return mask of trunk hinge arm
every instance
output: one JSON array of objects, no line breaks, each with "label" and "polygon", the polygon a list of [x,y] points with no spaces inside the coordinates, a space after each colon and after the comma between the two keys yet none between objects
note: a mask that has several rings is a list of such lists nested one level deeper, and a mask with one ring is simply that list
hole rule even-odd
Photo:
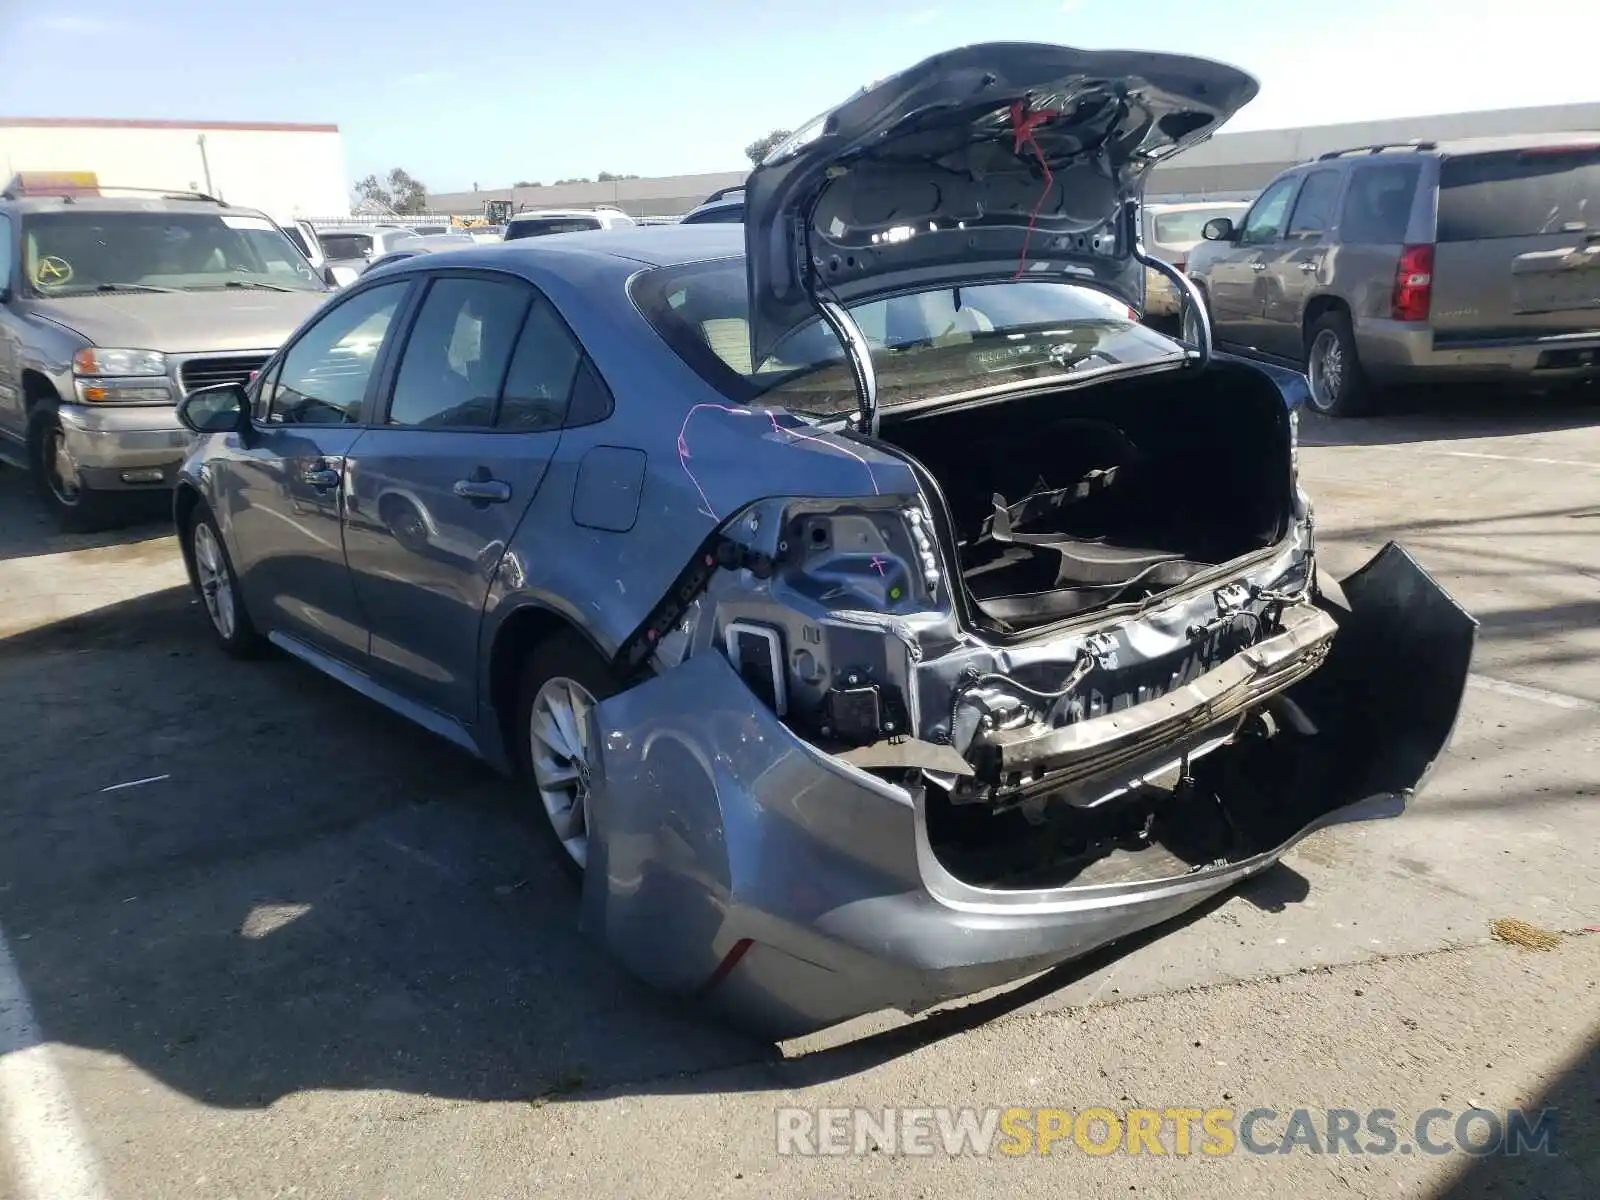
[{"label": "trunk hinge arm", "polygon": [[857,430],[875,438],[880,430],[877,398],[877,384],[870,344],[847,309],[835,301],[822,299],[812,292],[812,300],[820,316],[842,343],[856,385],[859,413],[857,423]]},{"label": "trunk hinge arm", "polygon": [[1149,253],[1143,245],[1138,203],[1130,200],[1126,206],[1126,231],[1133,249],[1133,258],[1145,267],[1167,278],[1177,290],[1181,300],[1179,314],[1181,340],[1185,308],[1193,313],[1197,339],[1192,360],[1194,366],[1204,368],[1210,361],[1213,345],[1209,313],[1199,290],[1186,274],[1167,262]]}]

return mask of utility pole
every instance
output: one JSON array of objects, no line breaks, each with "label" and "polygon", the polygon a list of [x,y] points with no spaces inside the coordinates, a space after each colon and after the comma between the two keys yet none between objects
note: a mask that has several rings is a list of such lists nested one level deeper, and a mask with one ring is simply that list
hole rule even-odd
[{"label": "utility pole", "polygon": [[206,137],[203,133],[197,137],[197,143],[201,159],[205,181],[205,190],[207,195],[215,196],[206,148]]}]

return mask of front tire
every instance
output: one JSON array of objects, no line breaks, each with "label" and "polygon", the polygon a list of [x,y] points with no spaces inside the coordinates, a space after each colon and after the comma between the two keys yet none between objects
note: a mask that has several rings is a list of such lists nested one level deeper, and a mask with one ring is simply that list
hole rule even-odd
[{"label": "front tire", "polygon": [[1321,415],[1337,418],[1361,416],[1374,409],[1372,391],[1361,364],[1349,316],[1341,311],[1330,311],[1319,317],[1305,332],[1305,350],[1311,407]]},{"label": "front tire", "polygon": [[590,777],[598,756],[598,747],[592,743],[588,714],[596,704],[622,690],[622,683],[607,663],[575,633],[565,630],[540,643],[529,653],[523,667],[518,699],[516,749],[519,779],[533,791],[535,819],[550,842],[563,869],[574,879],[581,879],[587,863],[588,852]]},{"label": "front tire", "polygon": [[60,419],[53,407],[43,407],[32,416],[28,429],[28,449],[32,481],[36,494],[64,531],[74,533],[96,532],[116,526],[122,516],[117,494],[88,487],[83,482],[77,465],[71,454]]},{"label": "front tire", "polygon": [[196,507],[183,534],[185,552],[194,569],[194,584],[199,599],[206,611],[213,633],[224,652],[235,658],[251,658],[260,653],[265,643],[246,610],[236,576],[215,520],[203,504]]}]

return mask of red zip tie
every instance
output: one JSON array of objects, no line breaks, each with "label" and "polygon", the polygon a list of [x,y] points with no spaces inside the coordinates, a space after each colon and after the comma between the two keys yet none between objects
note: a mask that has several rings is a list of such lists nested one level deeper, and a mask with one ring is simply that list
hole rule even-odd
[{"label": "red zip tie", "polygon": [[1025,147],[1031,147],[1043,170],[1045,182],[1043,190],[1031,211],[1017,270],[1012,278],[1013,282],[1021,278],[1027,268],[1027,255],[1039,213],[1053,186],[1053,174],[1035,136],[1034,130],[1049,119],[1062,115],[1062,110],[1052,109],[1028,110],[1025,98],[1012,103],[1010,114],[1014,137],[1014,153],[1020,158]]}]

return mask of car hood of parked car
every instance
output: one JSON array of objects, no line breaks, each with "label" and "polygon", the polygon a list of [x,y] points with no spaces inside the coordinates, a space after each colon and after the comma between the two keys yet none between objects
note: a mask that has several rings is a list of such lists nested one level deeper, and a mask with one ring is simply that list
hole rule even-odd
[{"label": "car hood of parked car", "polygon": [[745,224],[753,361],[765,361],[787,334],[816,319],[818,299],[849,305],[915,289],[1018,279],[1057,279],[1099,286],[1138,308],[1143,299],[1143,268],[1133,257],[1135,225],[1131,209],[1154,165],[1211,134],[1259,91],[1256,79],[1232,66],[1196,57],[1134,51],[1095,51],[1031,43],[989,43],[942,53],[868,88],[813,120],[773,150],[745,183]]},{"label": "car hood of parked car", "polygon": [[307,291],[279,292],[252,288],[232,291],[211,290],[173,293],[137,293],[74,296],[30,301],[31,313],[84,336],[92,345],[144,349],[175,353],[276,349],[331,293]]}]

